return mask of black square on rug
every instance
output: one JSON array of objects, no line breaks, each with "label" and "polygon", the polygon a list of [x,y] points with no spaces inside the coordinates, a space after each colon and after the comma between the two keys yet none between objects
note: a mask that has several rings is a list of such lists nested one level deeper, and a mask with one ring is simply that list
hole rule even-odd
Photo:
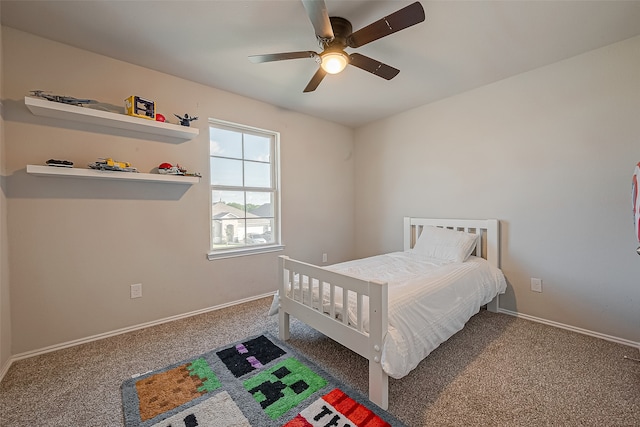
[{"label": "black square on rug", "polygon": [[267,333],[251,337],[153,372],[146,373],[124,381],[122,388],[125,427],[266,427],[275,426],[298,427],[335,426],[367,427],[405,426],[402,422],[370,401],[360,393],[345,384],[338,381],[298,352]]}]

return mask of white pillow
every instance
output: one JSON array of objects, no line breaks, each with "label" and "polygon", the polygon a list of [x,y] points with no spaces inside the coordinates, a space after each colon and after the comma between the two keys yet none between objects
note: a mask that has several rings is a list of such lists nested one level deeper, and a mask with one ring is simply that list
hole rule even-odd
[{"label": "white pillow", "polygon": [[463,262],[468,258],[475,248],[477,240],[477,235],[459,231],[431,226],[424,226],[417,241],[414,246],[413,251],[418,253],[423,254],[427,257],[443,261],[456,262]]}]

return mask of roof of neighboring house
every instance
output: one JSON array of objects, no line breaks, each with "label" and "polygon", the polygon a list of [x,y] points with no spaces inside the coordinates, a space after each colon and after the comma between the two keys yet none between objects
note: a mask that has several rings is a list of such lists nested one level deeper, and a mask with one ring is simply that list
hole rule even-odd
[{"label": "roof of neighboring house", "polygon": [[[216,219],[233,218],[244,218],[246,213],[242,210],[232,206],[226,204],[222,202],[217,202],[212,205],[212,218]],[[252,214],[247,213],[247,218]]]},{"label": "roof of neighboring house", "polygon": [[[261,212],[265,212],[265,216],[271,217],[270,203],[263,205],[250,212],[245,213],[244,211],[233,206],[228,205],[222,202],[217,202],[212,205],[212,219],[225,219],[248,218],[254,218],[258,219],[262,217]],[[265,218],[267,222],[271,219]]]},{"label": "roof of neighboring house", "polygon": [[266,203],[250,211],[251,214],[261,217],[273,217],[273,212],[272,208],[271,203]]}]

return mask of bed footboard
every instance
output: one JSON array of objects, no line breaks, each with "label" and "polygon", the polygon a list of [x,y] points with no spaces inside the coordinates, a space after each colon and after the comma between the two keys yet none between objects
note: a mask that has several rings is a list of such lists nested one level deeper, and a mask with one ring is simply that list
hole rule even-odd
[{"label": "bed footboard", "polygon": [[[369,363],[369,399],[383,409],[388,409],[388,377],[381,367],[382,346],[388,329],[388,289],[386,283],[364,280],[336,273],[320,267],[291,259],[285,256],[280,256],[279,325],[279,337],[283,340],[289,339],[289,322],[292,315],[337,342],[368,359]],[[363,300],[368,297],[368,313],[364,313]],[[368,332],[365,328],[365,314],[368,315],[369,325]],[[352,315],[355,319],[350,321],[347,307],[351,308]]]}]

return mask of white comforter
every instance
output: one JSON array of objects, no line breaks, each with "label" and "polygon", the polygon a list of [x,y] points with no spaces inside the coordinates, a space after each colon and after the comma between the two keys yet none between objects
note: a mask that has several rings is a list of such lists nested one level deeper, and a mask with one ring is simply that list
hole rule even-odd
[{"label": "white comforter", "polygon": [[[408,374],[426,356],[463,327],[470,317],[477,313],[481,306],[489,302],[498,294],[505,292],[506,284],[504,276],[500,270],[492,266],[484,259],[472,256],[464,263],[442,263],[438,261],[425,259],[423,255],[408,251],[386,254],[328,266],[326,269],[364,279],[388,282],[388,311],[389,329],[384,342],[381,361],[383,369],[392,378],[400,378]],[[349,323],[356,324],[355,301],[350,301]],[[368,299],[365,298],[363,310],[365,314],[364,327],[368,332]],[[328,308],[328,297],[325,296],[323,305]],[[341,301],[340,297],[336,294],[336,301]]]}]

